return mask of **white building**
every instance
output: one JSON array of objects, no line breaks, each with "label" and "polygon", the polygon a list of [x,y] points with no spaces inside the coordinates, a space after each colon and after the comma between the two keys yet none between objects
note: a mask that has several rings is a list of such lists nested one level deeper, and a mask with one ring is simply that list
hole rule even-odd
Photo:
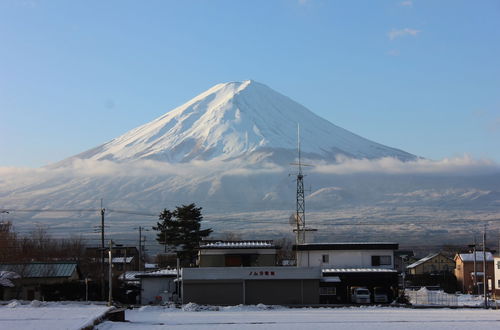
[{"label": "white building", "polygon": [[346,243],[312,243],[300,244],[295,247],[297,254],[297,265],[301,267],[341,268],[377,268],[394,269],[394,251],[398,249],[398,243],[372,242],[367,242],[355,243],[350,242]]},{"label": "white building", "polygon": [[351,289],[357,287],[367,288],[373,296],[375,290],[382,291],[386,296],[387,301],[391,301],[397,296],[398,276],[394,261],[394,253],[398,248],[398,243],[370,242],[349,242],[347,243],[307,243],[294,246],[297,256],[297,267],[320,267],[322,271],[322,278],[320,282],[320,303],[327,304],[346,303],[350,301]]},{"label": "white building", "polygon": [[496,279],[495,284],[494,282],[495,293],[498,297],[500,294],[500,256],[495,256],[494,259],[494,279]]}]

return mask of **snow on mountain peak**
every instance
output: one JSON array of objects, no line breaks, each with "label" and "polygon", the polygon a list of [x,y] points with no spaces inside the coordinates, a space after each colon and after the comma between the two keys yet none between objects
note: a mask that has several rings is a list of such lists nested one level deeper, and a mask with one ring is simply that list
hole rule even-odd
[{"label": "snow on mountain peak", "polygon": [[391,156],[406,160],[415,158],[411,154],[370,141],[341,128],[316,115],[300,104],[262,84],[251,80],[240,82],[231,82],[218,84],[158,118],[126,133],[103,145],[80,154],[74,157],[99,160],[106,159],[118,161],[141,159],[151,159],[172,162],[183,162],[193,160],[227,159],[238,157],[262,150],[278,153],[285,150],[289,153],[296,149],[296,139],[297,123],[301,125],[301,146],[305,154],[313,157],[334,159],[337,155],[359,158],[375,158]]}]

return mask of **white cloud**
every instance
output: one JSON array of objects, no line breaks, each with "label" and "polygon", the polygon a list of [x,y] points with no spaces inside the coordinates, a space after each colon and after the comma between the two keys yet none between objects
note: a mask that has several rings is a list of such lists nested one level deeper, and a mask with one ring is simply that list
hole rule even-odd
[{"label": "white cloud", "polygon": [[421,31],[416,29],[406,28],[402,29],[398,29],[400,30],[395,29],[391,30],[388,34],[388,36],[390,40],[394,40],[394,39],[407,36],[411,36],[416,37]]},{"label": "white cloud", "polygon": [[106,176],[113,177],[140,177],[163,176],[173,176],[188,177],[197,176],[199,177],[221,175],[250,175],[262,173],[274,173],[286,170],[276,164],[268,163],[264,163],[257,166],[252,166],[242,161],[225,162],[216,160],[206,161],[194,161],[187,163],[183,163],[173,164],[164,162],[149,160],[141,160],[133,162],[122,163],[105,160],[76,159],[68,165],[54,168],[47,167],[35,168],[0,167],[0,177],[6,180],[9,178],[28,182],[34,179],[34,181],[61,178],[94,177]]},{"label": "white cloud", "polygon": [[477,160],[467,155],[462,157],[448,158],[436,161],[427,159],[419,159],[414,161],[404,162],[395,158],[388,157],[374,160],[364,159],[338,158],[336,164],[325,164],[314,167],[313,171],[320,173],[333,174],[373,173],[392,174],[439,174],[443,175],[454,174],[462,174],[466,175],[471,174],[479,174],[496,173],[500,172],[500,164],[490,160]]},{"label": "white cloud", "polygon": [[[128,163],[119,163],[111,161],[76,160],[69,165],[57,168],[44,167],[35,169],[29,168],[0,167],[0,190],[9,190],[9,187],[34,186],[40,183],[49,182],[54,185],[61,184],[75,179],[107,177],[108,178],[175,177],[181,180],[195,180],[200,182],[226,176],[282,175],[291,169],[271,163],[252,164],[242,161],[225,162],[221,161],[196,161],[179,164],[173,164],[156,161],[144,160]],[[500,173],[500,164],[490,160],[478,160],[466,155],[462,157],[446,158],[438,161],[423,159],[406,162],[389,157],[374,160],[339,157],[335,163],[321,162],[313,167],[309,171],[321,174],[335,174],[339,175],[358,173],[401,174],[417,174],[462,175]]]}]

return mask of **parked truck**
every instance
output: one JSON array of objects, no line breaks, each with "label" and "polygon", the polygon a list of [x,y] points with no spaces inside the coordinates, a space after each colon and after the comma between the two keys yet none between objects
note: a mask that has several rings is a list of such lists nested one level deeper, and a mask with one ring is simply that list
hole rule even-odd
[{"label": "parked truck", "polygon": [[365,287],[351,287],[350,296],[351,294],[351,301],[352,303],[361,304],[367,304],[371,302],[371,295],[369,290]]}]

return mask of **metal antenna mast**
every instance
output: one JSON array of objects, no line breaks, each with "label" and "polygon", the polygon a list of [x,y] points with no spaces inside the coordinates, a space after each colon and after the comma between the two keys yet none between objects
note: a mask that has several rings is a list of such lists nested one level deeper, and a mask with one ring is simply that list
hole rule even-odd
[{"label": "metal antenna mast", "polygon": [[301,158],[300,139],[300,127],[298,123],[297,128],[297,133],[298,165],[297,183],[296,198],[296,243],[300,244],[305,242],[305,200],[304,187]]}]

